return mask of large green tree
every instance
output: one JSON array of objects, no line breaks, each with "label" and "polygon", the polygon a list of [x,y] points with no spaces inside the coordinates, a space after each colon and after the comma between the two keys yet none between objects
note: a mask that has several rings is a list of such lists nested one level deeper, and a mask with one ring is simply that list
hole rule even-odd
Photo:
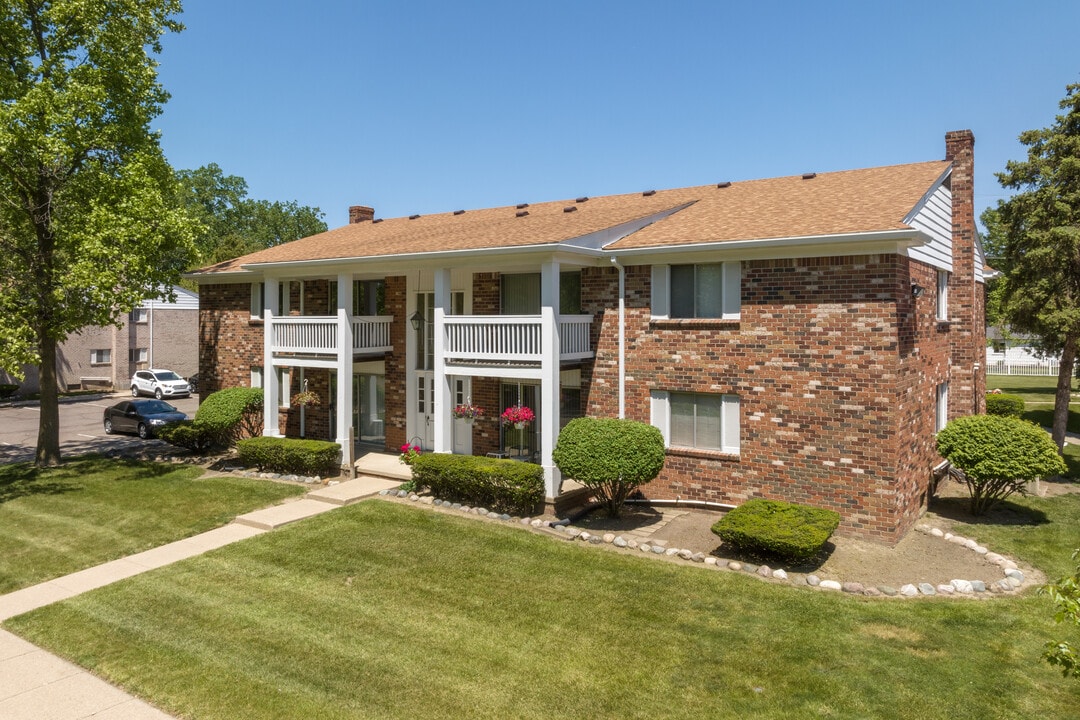
[{"label": "large green tree", "polygon": [[58,343],[83,326],[115,323],[141,301],[172,285],[191,261],[197,224],[184,208],[178,184],[149,125],[168,97],[156,76],[162,33],[183,29],[175,18],[181,11],[180,0],[24,0],[0,4],[0,367],[14,374],[27,362],[40,366],[41,404],[36,460],[40,466],[60,463],[56,364]]},{"label": "large green tree", "polygon": [[184,196],[190,212],[202,221],[204,229],[197,239],[199,254],[196,265],[217,263],[262,249],[326,231],[327,227],[320,208],[300,205],[294,201],[276,201],[258,200],[247,197],[248,186],[243,177],[225,174],[217,164],[212,163],[194,170],[179,170],[177,176],[184,190]]},{"label": "large green tree", "polygon": [[1021,133],[1018,140],[1029,149],[1026,161],[1008,161],[1005,172],[996,175],[1003,187],[1016,190],[1016,194],[998,204],[996,218],[1001,239],[1000,253],[1004,260],[1004,286],[1001,293],[1002,314],[1012,329],[1035,337],[1042,349],[1062,354],[1055,398],[1053,439],[1060,450],[1063,446],[1067,424],[1071,382],[1080,336],[1080,84],[1070,84],[1059,106],[1062,112],[1050,127]]}]

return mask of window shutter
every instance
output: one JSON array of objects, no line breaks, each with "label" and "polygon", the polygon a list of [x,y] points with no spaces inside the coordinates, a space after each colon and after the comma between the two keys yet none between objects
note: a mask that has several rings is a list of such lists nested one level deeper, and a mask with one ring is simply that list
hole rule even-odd
[{"label": "window shutter", "polygon": [[669,265],[652,265],[651,270],[651,292],[652,318],[665,319],[670,316]]},{"label": "window shutter", "polygon": [[724,262],[723,267],[723,319],[739,320],[741,308],[741,262]]}]

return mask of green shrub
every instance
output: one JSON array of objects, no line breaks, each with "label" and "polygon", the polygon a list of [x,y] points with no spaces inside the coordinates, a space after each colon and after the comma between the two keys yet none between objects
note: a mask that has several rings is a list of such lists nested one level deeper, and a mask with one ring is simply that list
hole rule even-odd
[{"label": "green shrub", "polygon": [[972,514],[981,515],[1014,492],[1024,492],[1027,482],[1042,477],[1052,477],[1066,472],[1066,467],[1050,435],[1033,423],[1016,418],[993,415],[973,415],[952,420],[937,435],[937,451],[961,472],[969,490]]},{"label": "green shrub", "polygon": [[996,393],[988,393],[986,396],[986,414],[993,415],[1019,418],[1023,415],[1025,408],[1025,404],[1024,399],[1020,396],[1008,394]]},{"label": "green shrub", "polygon": [[7,383],[0,383],[0,399],[5,399],[11,397],[18,389],[20,385]]},{"label": "green shrub", "polygon": [[631,420],[608,418],[578,418],[571,421],[562,429],[553,452],[553,460],[562,473],[591,489],[601,498],[611,516],[618,517],[625,500],[634,489],[654,479],[663,467],[665,456],[663,437],[659,430],[651,425]]},{"label": "green shrub", "polygon": [[195,416],[194,423],[203,431],[213,436],[215,445],[227,446],[242,438],[259,436],[263,430],[263,392],[261,388],[236,387],[222,390],[212,393],[202,401]]},{"label": "green shrub", "polygon": [[197,425],[191,420],[174,422],[156,430],[157,437],[175,446],[188,449],[200,455],[208,452],[214,448],[217,434],[203,426]]},{"label": "green shrub", "polygon": [[418,488],[429,488],[434,495],[504,512],[531,514],[544,498],[543,468],[538,465],[513,461],[473,456],[429,453],[417,456],[411,463],[413,480]]},{"label": "green shrub", "polygon": [[237,450],[239,459],[245,466],[254,466],[263,471],[285,474],[312,475],[335,475],[341,460],[341,446],[336,443],[324,441],[268,437],[255,437],[237,441]]},{"label": "green shrub", "polygon": [[752,499],[727,513],[723,518],[713,525],[712,529],[724,542],[752,555],[776,557],[782,560],[797,561],[807,560],[817,555],[839,525],[840,515],[835,511],[779,501],[760,499]]}]

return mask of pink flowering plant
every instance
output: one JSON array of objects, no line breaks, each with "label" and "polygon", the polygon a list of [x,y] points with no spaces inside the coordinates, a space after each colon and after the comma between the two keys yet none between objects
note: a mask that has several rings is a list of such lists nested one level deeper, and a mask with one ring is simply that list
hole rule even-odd
[{"label": "pink flowering plant", "polygon": [[502,422],[506,424],[527,424],[535,421],[535,414],[530,408],[519,405],[509,407],[502,413],[501,418]]},{"label": "pink flowering plant", "polygon": [[422,450],[420,446],[407,443],[400,447],[400,452],[399,461],[404,464],[411,465],[414,460],[421,455]]},{"label": "pink flowering plant", "polygon": [[458,405],[453,408],[452,413],[453,417],[459,419],[475,420],[484,416],[485,412],[484,408],[471,403],[471,400],[466,400],[466,402]]}]

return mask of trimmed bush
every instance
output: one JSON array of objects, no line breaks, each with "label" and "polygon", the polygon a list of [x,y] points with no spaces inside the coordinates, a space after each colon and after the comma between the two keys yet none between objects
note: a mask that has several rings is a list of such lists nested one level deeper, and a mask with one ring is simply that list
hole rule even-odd
[{"label": "trimmed bush", "polygon": [[544,499],[543,469],[538,465],[514,461],[474,456],[430,453],[417,456],[411,462],[413,478],[417,488],[428,488],[436,496],[504,512],[530,514]]},{"label": "trimmed bush", "polygon": [[986,413],[991,415],[1020,418],[1023,415],[1025,408],[1024,398],[1016,395],[997,393],[988,393],[986,396]]},{"label": "trimmed bush", "polygon": [[638,487],[653,480],[663,468],[665,457],[663,436],[656,427],[632,420],[609,418],[578,418],[571,421],[562,429],[553,452],[553,460],[562,473],[591,489],[601,498],[611,516],[618,517],[626,498]]},{"label": "trimmed bush", "polygon": [[207,453],[214,447],[217,434],[203,426],[197,425],[191,420],[183,420],[176,422],[170,423],[156,430],[157,437],[175,446],[185,448],[199,455]]},{"label": "trimmed bush", "polygon": [[1033,423],[1016,418],[993,415],[973,415],[952,420],[937,435],[937,451],[961,472],[970,494],[972,515],[981,515],[1015,492],[1024,493],[1027,482],[1042,477],[1052,477],[1066,472],[1066,466],[1049,434]]},{"label": "trimmed bush", "polygon": [[720,520],[712,526],[712,530],[724,541],[743,551],[756,556],[774,557],[789,561],[805,561],[817,555],[839,525],[840,515],[835,511],[779,501],[760,499],[753,499],[730,511]]},{"label": "trimmed bush", "polygon": [[0,399],[5,399],[11,397],[18,389],[20,385],[7,383],[0,383]]},{"label": "trimmed bush", "polygon": [[262,471],[284,474],[313,475],[333,475],[337,473],[341,457],[341,446],[333,442],[287,438],[263,437],[254,437],[237,441],[237,449],[239,460],[245,465],[255,466]]},{"label": "trimmed bush", "polygon": [[211,394],[201,402],[193,422],[205,431],[216,435],[215,444],[227,446],[242,438],[259,436],[263,429],[263,392],[261,388],[236,387],[218,391]]}]

